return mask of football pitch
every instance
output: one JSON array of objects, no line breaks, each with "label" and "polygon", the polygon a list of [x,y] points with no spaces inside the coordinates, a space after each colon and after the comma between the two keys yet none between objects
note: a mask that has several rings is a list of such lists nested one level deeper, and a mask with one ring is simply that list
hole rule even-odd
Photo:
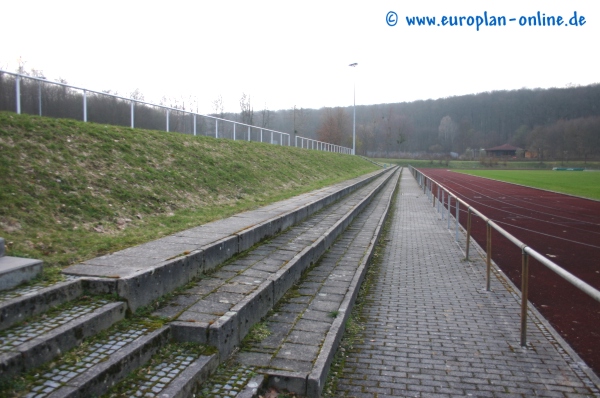
[{"label": "football pitch", "polygon": [[512,183],[583,197],[600,200],[600,172],[590,171],[564,171],[534,170],[453,170],[458,172]]}]

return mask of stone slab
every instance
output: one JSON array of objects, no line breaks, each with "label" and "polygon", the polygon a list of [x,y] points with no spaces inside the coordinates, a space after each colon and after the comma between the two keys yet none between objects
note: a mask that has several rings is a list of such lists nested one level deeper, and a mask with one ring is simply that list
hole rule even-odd
[{"label": "stone slab", "polygon": [[42,261],[38,260],[8,256],[0,256],[0,291],[10,289],[34,278],[42,272]]}]

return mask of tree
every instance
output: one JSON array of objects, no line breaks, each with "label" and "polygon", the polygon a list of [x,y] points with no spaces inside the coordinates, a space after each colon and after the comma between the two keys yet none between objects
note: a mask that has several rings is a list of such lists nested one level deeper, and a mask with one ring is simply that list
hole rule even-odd
[{"label": "tree", "polygon": [[222,95],[219,95],[216,99],[212,101],[212,107],[214,111],[214,115],[221,118],[224,118],[224,107]]},{"label": "tree", "polygon": [[349,131],[349,122],[348,117],[342,108],[338,107],[334,108],[326,108],[323,117],[322,123],[320,127],[317,131],[317,138],[321,141],[333,144],[349,146],[347,141],[351,138]]},{"label": "tree", "polygon": [[438,128],[439,134],[439,139],[443,147],[446,152],[451,152],[454,140],[458,131],[458,125],[454,122],[450,116],[446,115],[441,120]]},{"label": "tree", "polygon": [[266,102],[263,109],[260,113],[261,119],[261,127],[268,128],[271,118],[271,112],[268,108]]},{"label": "tree", "polygon": [[240,99],[241,119],[242,123],[252,125],[253,123],[254,112],[251,104],[251,100],[250,96],[243,93]]}]

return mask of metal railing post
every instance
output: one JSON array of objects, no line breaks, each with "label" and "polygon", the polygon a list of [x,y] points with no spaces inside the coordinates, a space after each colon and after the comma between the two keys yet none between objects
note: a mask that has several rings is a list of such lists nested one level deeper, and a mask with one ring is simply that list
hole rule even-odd
[{"label": "metal railing post", "polygon": [[233,139],[235,142],[236,138],[236,123],[233,123]]},{"label": "metal railing post", "polygon": [[449,193],[448,198],[448,209],[447,226],[448,231],[450,229],[450,225],[451,207],[451,196]]},{"label": "metal railing post", "polygon": [[444,220],[445,206],[445,192],[446,191],[442,190],[441,207],[441,219]]},{"label": "metal railing post", "polygon": [[196,136],[197,134],[197,115],[195,114],[193,114],[193,135]]},{"label": "metal railing post", "polygon": [[487,230],[486,253],[486,291],[491,291],[491,282],[490,278],[491,268],[491,256],[492,244],[491,240],[492,238],[491,227],[488,220],[487,225]]},{"label": "metal railing post", "polygon": [[465,258],[468,262],[469,258],[470,241],[471,231],[471,219],[472,215],[471,211],[471,207],[468,207],[467,212],[467,231],[466,244],[466,248],[465,252],[466,256]]},{"label": "metal railing post", "polygon": [[169,114],[170,112],[168,108],[166,111],[166,132],[169,132]]},{"label": "metal railing post", "polygon": [[83,121],[86,122],[87,122],[87,94],[86,90],[83,90]]},{"label": "metal railing post", "polygon": [[215,138],[218,138],[218,119],[215,119]]},{"label": "metal railing post", "polygon": [[251,141],[251,128],[252,127],[248,126],[248,141]]},{"label": "metal railing post", "polygon": [[42,116],[42,97],[41,82],[38,82],[38,102],[39,116]]},{"label": "metal railing post", "polygon": [[260,141],[262,144],[263,140],[263,129],[260,129]]},{"label": "metal railing post", "polygon": [[132,130],[134,127],[134,101],[131,101],[130,105],[131,109],[130,114],[130,123]]},{"label": "metal railing post", "polygon": [[459,242],[458,241],[459,215],[459,211],[460,203],[458,200],[458,198],[456,198],[456,205],[455,222],[456,220],[455,227],[455,241]]},{"label": "metal railing post", "polygon": [[16,112],[17,114],[21,114],[21,110],[20,93],[20,76],[17,75],[15,82],[16,105]]},{"label": "metal railing post", "polygon": [[526,347],[527,341],[527,322],[528,300],[528,291],[529,257],[524,248],[522,250],[522,255],[521,296],[521,339],[520,343],[522,347]]}]

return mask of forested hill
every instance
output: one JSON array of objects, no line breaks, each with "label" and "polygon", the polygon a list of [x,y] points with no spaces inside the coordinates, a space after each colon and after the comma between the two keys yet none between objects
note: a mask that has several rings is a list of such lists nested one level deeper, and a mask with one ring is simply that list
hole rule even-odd
[{"label": "forested hill", "polygon": [[[374,135],[388,142],[383,146],[372,143],[371,150],[390,148],[406,151],[451,150],[462,154],[467,148],[485,148],[508,143],[526,149],[530,146],[538,146],[535,141],[539,139],[540,131],[535,131],[536,127],[549,129],[560,121],[574,121],[578,119],[594,119],[600,116],[600,84],[587,86],[558,89],[523,89],[511,91],[496,91],[441,99],[359,107],[360,120],[373,120],[376,116],[382,121],[375,126],[379,129]],[[399,130],[404,132],[405,143],[400,147],[397,138]],[[547,145],[559,146],[563,143],[555,142]],[[600,150],[596,139],[595,146],[596,150]],[[596,129],[596,136],[600,136],[600,131]]]}]

